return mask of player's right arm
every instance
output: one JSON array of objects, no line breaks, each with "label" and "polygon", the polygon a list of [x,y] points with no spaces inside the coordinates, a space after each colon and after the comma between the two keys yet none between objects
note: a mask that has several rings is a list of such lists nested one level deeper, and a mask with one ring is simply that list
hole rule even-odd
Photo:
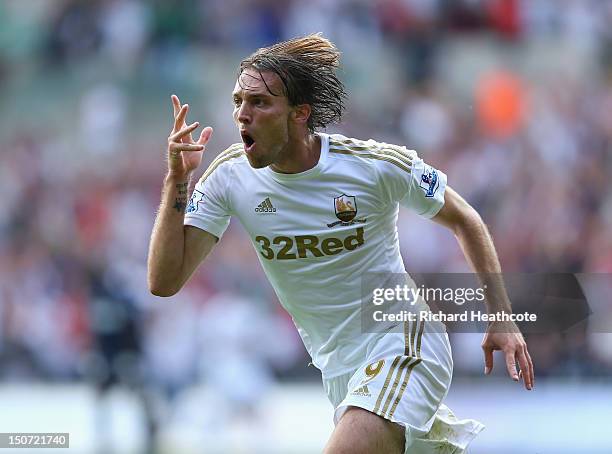
[{"label": "player's right arm", "polygon": [[178,292],[193,273],[197,267],[206,257],[217,242],[217,237],[204,230],[189,226],[184,226],[184,215],[188,197],[189,180],[192,173],[201,163],[203,152],[212,132],[210,127],[205,127],[196,143],[190,134],[199,126],[198,121],[186,126],[185,121],[189,106],[181,105],[177,97],[173,95],[172,99],[174,110],[174,126],[168,138],[168,172],[164,180],[160,207],[156,218],[151,237],[148,259],[148,284],[150,292],[158,296],[171,296]]}]

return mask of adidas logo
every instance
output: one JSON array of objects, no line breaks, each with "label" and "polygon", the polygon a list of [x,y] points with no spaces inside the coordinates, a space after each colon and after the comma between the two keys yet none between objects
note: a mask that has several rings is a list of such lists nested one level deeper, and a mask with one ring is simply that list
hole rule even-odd
[{"label": "adidas logo", "polygon": [[364,385],[352,392],[351,395],[354,395],[366,397],[371,397],[371,395],[367,386],[368,385]]},{"label": "adidas logo", "polygon": [[258,213],[276,213],[277,209],[273,206],[269,197],[268,197],[263,201],[255,208],[255,212]]}]

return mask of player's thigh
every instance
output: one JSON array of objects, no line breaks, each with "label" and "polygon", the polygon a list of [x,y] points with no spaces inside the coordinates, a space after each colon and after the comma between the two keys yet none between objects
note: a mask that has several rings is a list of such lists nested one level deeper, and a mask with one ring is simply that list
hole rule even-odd
[{"label": "player's thigh", "polygon": [[405,429],[401,426],[359,407],[349,407],[336,426],[325,449],[324,454],[368,454],[372,453],[389,454],[402,454],[404,451]]}]

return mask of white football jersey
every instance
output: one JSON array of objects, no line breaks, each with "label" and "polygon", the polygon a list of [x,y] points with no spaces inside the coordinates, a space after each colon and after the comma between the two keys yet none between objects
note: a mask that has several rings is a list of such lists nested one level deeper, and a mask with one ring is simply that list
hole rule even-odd
[{"label": "white football jersey", "polygon": [[214,160],[196,185],[186,211],[185,224],[203,229],[220,238],[228,226],[232,214],[238,218],[250,236],[266,274],[285,309],[290,313],[315,366],[327,377],[340,375],[360,365],[364,359],[368,344],[377,334],[362,332],[360,315],[361,293],[361,277],[363,273],[405,273],[399,245],[396,223],[400,204],[426,217],[433,217],[443,207],[447,175],[426,164],[413,151],[372,140],[362,141],[341,136],[318,133],[322,143],[319,161],[315,167],[297,174],[284,174],[273,171],[270,167],[255,169],[250,166],[241,143],[231,146]]}]

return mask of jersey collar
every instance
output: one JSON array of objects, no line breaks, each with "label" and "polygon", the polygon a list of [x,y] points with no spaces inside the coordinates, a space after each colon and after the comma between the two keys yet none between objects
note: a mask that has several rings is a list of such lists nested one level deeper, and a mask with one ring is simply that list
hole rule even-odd
[{"label": "jersey collar", "polygon": [[268,166],[264,169],[272,178],[278,181],[283,181],[283,182],[299,180],[316,176],[321,172],[326,162],[329,150],[329,135],[321,132],[315,132],[321,138],[321,150],[318,162],[314,167],[302,172],[289,174],[285,173],[280,173],[273,170]]}]

